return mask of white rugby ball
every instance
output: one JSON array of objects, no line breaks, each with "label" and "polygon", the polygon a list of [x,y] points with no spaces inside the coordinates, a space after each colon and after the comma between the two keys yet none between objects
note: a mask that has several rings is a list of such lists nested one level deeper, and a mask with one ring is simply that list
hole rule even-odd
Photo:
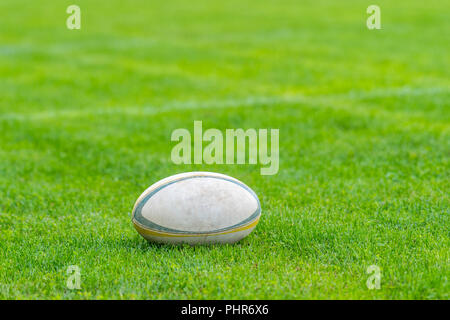
[{"label": "white rugby ball", "polygon": [[163,243],[186,243],[191,244],[232,243],[237,242],[249,234],[256,226],[260,218],[261,210],[259,199],[253,191],[243,183],[236,179],[226,175],[210,172],[189,172],[171,176],[157,182],[144,191],[135,203],[132,215],[132,222],[137,231],[148,240]]}]

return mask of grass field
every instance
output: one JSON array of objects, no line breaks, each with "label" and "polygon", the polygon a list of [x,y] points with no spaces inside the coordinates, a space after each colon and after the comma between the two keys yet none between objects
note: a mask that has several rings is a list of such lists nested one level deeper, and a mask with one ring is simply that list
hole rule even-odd
[{"label": "grass field", "polygon": [[[449,2],[433,0],[387,1],[292,1],[210,1],[49,1],[1,0],[0,13],[0,299],[330,299],[449,299],[450,83],[450,37]],[[217,171],[236,177],[254,189],[262,203],[262,219],[253,234],[237,244],[211,247],[168,246],[148,244],[133,228],[129,217],[135,200],[150,184],[169,175],[193,170]],[[276,176],[260,176],[259,165],[176,165],[171,162],[171,132],[177,128],[193,129],[193,120],[203,120],[203,128],[278,128],[280,132],[280,170]],[[366,29],[366,7],[374,2],[381,7],[382,31]],[[73,3],[80,5],[82,13],[82,30],[66,29],[67,6]],[[70,290],[66,287],[67,269],[71,264],[81,268],[81,290]],[[367,289],[367,268],[373,264],[381,268],[381,289]]]}]

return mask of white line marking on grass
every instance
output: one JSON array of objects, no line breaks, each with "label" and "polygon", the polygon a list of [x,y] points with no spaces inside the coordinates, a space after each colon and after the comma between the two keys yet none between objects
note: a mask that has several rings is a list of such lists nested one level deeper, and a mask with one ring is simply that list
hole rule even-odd
[{"label": "white line marking on grass", "polygon": [[165,105],[157,106],[127,107],[115,107],[75,110],[53,110],[27,114],[19,113],[12,113],[0,115],[0,120],[16,120],[23,121],[42,120],[58,118],[70,118],[89,117],[120,114],[127,115],[154,115],[174,111],[205,109],[230,108],[241,107],[251,107],[265,105],[271,105],[279,103],[302,103],[326,105],[328,107],[336,107],[336,99],[358,99],[387,97],[420,96],[448,92],[448,90],[443,88],[421,88],[399,87],[401,88],[381,89],[376,89],[369,91],[351,91],[346,93],[310,96],[296,94],[280,96],[261,96],[249,97],[241,99],[232,99],[201,101],[175,101]]},{"label": "white line marking on grass", "polygon": [[448,89],[439,87],[425,88],[398,87],[400,88],[381,88],[375,89],[368,91],[350,91],[346,96],[353,99],[356,98],[365,98],[388,97],[393,97],[416,96],[430,95],[434,94],[445,93],[445,92],[450,93]]},{"label": "white line marking on grass", "polygon": [[125,114],[128,115],[153,115],[172,111],[183,110],[188,110],[216,108],[239,107],[239,106],[246,107],[266,104],[283,103],[289,102],[286,99],[277,97],[247,97],[249,98],[241,99],[212,100],[197,102],[199,101],[175,101],[166,105],[156,106],[128,107],[115,107],[77,110],[54,110],[28,114],[14,113],[7,114],[0,116],[0,120],[41,120],[53,118],[63,118],[86,117],[105,115]]}]

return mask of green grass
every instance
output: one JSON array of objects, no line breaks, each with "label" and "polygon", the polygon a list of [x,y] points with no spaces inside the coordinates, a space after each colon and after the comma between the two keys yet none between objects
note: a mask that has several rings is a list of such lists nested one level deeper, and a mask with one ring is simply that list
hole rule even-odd
[{"label": "green grass", "polygon": [[[74,1],[34,1],[2,0],[0,6],[0,299],[103,299],[114,298],[159,299],[323,299],[449,299],[450,68],[448,2],[435,0],[398,2],[379,0],[383,30],[369,31],[365,25],[367,1],[209,1],[75,1],[82,9],[82,30],[72,31],[65,29],[66,7]],[[238,178],[254,189],[262,203],[262,218],[254,233],[236,245],[201,247],[153,245],[146,242],[133,228],[129,216],[135,200],[145,188],[163,177],[190,170],[218,171]],[[280,128],[280,172],[273,176],[261,176],[257,165],[174,165],[170,160],[170,133],[177,128],[193,128],[193,120],[203,120],[203,128]],[[81,269],[81,290],[66,289],[67,266],[78,265]],[[381,289],[368,291],[366,270],[371,264],[381,267]]]}]

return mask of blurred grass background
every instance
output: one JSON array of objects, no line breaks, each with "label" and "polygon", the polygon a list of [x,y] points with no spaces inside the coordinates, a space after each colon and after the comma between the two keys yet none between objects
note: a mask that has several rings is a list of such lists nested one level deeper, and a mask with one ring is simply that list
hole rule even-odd
[{"label": "blurred grass background", "polygon": [[[366,29],[366,1],[176,1],[75,1],[81,8],[82,30],[67,30],[66,25],[68,1],[3,1],[0,8],[0,299],[37,298],[254,299],[350,298],[355,299],[448,299],[449,287],[449,88],[449,4],[441,1],[376,2],[381,8],[382,30]],[[129,215],[136,198],[150,184],[168,175],[191,170],[216,171],[234,176],[252,187],[260,197],[264,216],[253,234],[235,246],[179,247],[149,245],[133,230]],[[193,120],[203,120],[203,128],[280,128],[280,172],[274,176],[260,176],[259,165],[209,165],[175,166],[170,160],[170,133],[177,128],[193,130]],[[81,269],[82,290],[67,290],[67,266],[78,265]],[[366,268],[377,264],[382,270],[381,290],[368,290]]]}]

